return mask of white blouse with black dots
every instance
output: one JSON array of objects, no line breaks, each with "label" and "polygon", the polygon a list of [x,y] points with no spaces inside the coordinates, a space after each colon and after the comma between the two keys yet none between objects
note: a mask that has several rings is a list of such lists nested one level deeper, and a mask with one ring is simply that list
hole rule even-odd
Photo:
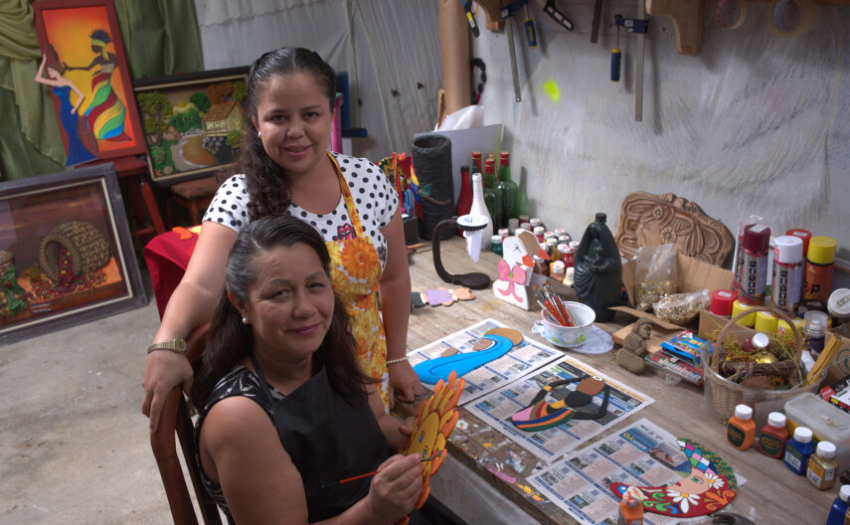
[{"label": "white blouse with black dots", "polygon": [[[376,248],[382,267],[386,267],[387,251],[387,242],[380,230],[389,223],[399,204],[397,193],[386,176],[378,166],[366,159],[352,157],[332,152],[349,187],[365,234],[371,238]],[[245,175],[234,175],[225,181],[217,191],[202,221],[217,222],[238,232],[249,222],[247,208],[249,200]],[[315,228],[326,241],[338,240],[338,233],[348,231],[353,229],[342,195],[336,209],[327,214],[316,214],[303,209],[293,202],[287,210],[287,214],[300,218]]]}]

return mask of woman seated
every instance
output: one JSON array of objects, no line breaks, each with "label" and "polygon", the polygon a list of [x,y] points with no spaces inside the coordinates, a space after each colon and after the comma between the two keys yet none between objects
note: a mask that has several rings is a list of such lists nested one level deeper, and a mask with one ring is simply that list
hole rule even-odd
[{"label": "woman seated", "polygon": [[[201,409],[196,428],[196,459],[205,487],[233,522],[244,524],[297,523],[392,523],[410,513],[422,489],[422,468],[419,456],[389,455],[411,431],[412,417],[405,426],[386,413],[372,379],[365,375],[355,358],[355,341],[348,329],[347,312],[332,289],[329,271],[330,258],[323,238],[309,225],[295,218],[276,216],[257,219],[240,232],[227,260],[225,282],[226,296],[220,301],[208,337],[207,347],[191,391],[191,400]],[[345,483],[338,481],[378,470],[376,476]]]}]

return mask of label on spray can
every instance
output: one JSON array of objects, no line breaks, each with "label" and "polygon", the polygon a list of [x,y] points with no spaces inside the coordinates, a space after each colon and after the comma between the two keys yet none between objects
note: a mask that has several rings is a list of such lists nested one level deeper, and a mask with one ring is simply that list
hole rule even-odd
[{"label": "label on spray can", "polygon": [[767,255],[769,244],[770,228],[762,224],[749,225],[745,228],[743,240],[743,249],[741,255],[741,260],[739,288],[739,300],[743,303],[749,305],[760,305],[764,304],[768,265],[768,259]]}]

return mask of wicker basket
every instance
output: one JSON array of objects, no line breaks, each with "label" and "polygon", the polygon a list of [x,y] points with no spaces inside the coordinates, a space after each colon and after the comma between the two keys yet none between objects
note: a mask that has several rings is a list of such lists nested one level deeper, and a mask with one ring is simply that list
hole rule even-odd
[{"label": "wicker basket", "polygon": [[100,269],[108,262],[111,256],[108,240],[94,225],[85,221],[72,221],[58,226],[42,239],[39,251],[39,264],[43,272],[53,281],[57,281],[60,249],[64,247],[71,255],[72,270],[75,277]]},{"label": "wicker basket", "polygon": [[[780,410],[785,401],[801,393],[815,391],[824,375],[804,380],[798,366],[803,348],[803,338],[793,322],[783,312],[764,306],[750,307],[729,320],[723,327],[717,337],[716,342],[704,345],[702,356],[704,367],[705,394],[712,404],[717,415],[724,424],[731,418],[737,405],[744,404],[751,406],[756,411],[756,405],[762,403],[770,403],[770,410]],[[798,372],[789,376],[793,387],[786,390],[766,390],[748,387],[729,380],[720,373],[721,364],[724,360],[724,348],[722,343],[733,337],[728,331],[739,319],[759,311],[766,311],[787,322],[791,328],[795,338],[796,350],[794,359],[772,364],[749,364],[752,373],[765,375],[782,370],[794,369]],[[759,420],[767,418],[767,413],[758,415]]]}]

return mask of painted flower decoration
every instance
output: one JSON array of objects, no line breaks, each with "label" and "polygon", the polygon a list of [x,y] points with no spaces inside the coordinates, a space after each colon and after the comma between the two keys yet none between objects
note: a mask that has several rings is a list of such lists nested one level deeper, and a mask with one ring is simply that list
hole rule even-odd
[{"label": "painted flower decoration", "polygon": [[724,487],[725,483],[724,479],[716,474],[711,472],[706,472],[706,481],[709,486],[714,489],[718,489]]},{"label": "painted flower decoration", "polygon": [[667,492],[667,496],[671,497],[674,503],[678,503],[683,513],[687,514],[691,505],[698,505],[699,501],[699,495],[680,492],[668,489]]}]

